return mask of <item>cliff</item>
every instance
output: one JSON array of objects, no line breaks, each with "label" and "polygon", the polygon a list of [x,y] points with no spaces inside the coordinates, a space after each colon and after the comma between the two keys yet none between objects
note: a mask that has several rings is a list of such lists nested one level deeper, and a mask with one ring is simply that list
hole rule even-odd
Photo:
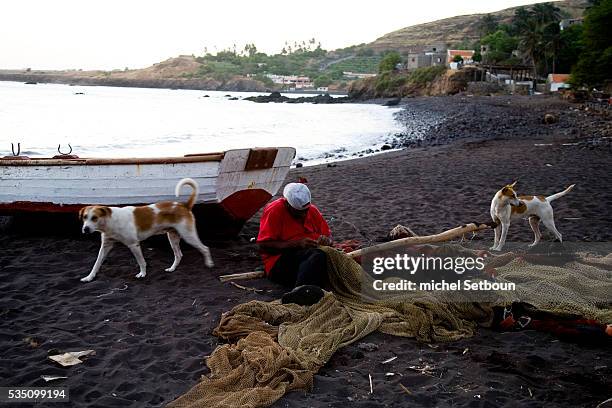
[{"label": "cliff", "polygon": [[452,95],[466,90],[469,82],[473,79],[474,73],[473,69],[467,68],[457,71],[448,70],[442,67],[431,67],[429,68],[421,68],[412,72],[396,72],[383,74],[375,77],[353,82],[349,89],[349,98],[353,100],[365,100],[379,98],[394,98],[410,96],[427,96]]}]

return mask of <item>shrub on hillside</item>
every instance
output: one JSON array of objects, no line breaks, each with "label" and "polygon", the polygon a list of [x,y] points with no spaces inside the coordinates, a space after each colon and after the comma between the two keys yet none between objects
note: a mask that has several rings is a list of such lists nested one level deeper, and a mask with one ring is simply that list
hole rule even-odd
[{"label": "shrub on hillside", "polygon": [[446,66],[434,66],[430,67],[417,68],[408,75],[407,82],[419,85],[425,85],[430,82],[431,82],[441,75],[446,71]]},{"label": "shrub on hillside", "polygon": [[394,95],[399,94],[401,87],[406,84],[408,78],[404,75],[395,75],[389,72],[376,76],[376,80],[375,89],[377,94],[382,96],[383,95],[390,94]]},{"label": "shrub on hillside", "polygon": [[390,51],[392,52],[387,53],[384,57],[379,64],[379,73],[390,72],[394,70],[397,64],[401,63],[402,59],[399,53],[395,51]]},{"label": "shrub on hillside", "polygon": [[330,85],[333,79],[326,75],[321,75],[314,79],[314,86],[318,88],[319,87],[324,87]]}]

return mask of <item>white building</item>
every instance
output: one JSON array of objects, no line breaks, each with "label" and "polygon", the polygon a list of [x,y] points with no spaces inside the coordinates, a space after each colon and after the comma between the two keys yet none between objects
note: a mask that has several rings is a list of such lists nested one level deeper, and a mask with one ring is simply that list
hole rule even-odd
[{"label": "white building", "polygon": [[549,74],[547,78],[547,82],[548,88],[551,92],[556,92],[562,89],[570,88],[569,82],[570,74]]},{"label": "white building", "polygon": [[476,51],[472,50],[453,50],[449,49],[448,51],[447,49],[447,63],[449,64],[455,61],[453,61],[456,56],[460,56],[463,60],[463,64],[472,64],[473,62],[473,57]]},{"label": "white building", "polygon": [[365,73],[359,73],[348,71],[343,71],[343,75],[348,78],[365,79],[363,78],[375,77],[376,75],[377,74]]},{"label": "white building", "polygon": [[562,31],[568,28],[573,25],[578,24],[582,24],[583,20],[582,18],[578,18],[576,19],[564,19],[559,22],[560,30]]},{"label": "white building", "polygon": [[271,79],[274,83],[278,84],[287,85],[292,88],[299,89],[313,88],[314,86],[313,81],[309,77],[303,76],[290,76],[270,74],[266,74],[267,77]]}]

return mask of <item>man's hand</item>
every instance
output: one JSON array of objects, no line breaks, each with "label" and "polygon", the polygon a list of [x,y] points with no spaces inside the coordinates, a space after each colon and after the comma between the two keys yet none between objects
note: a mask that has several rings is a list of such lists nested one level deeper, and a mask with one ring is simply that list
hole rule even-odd
[{"label": "man's hand", "polygon": [[332,245],[332,241],[329,237],[322,235],[318,238],[317,243],[318,245],[323,246],[330,246]]},{"label": "man's hand", "polygon": [[316,241],[310,238],[305,238],[296,241],[292,241],[295,243],[295,247],[298,248],[304,249],[317,247],[319,245],[318,241]]},{"label": "man's hand", "polygon": [[317,240],[309,238],[304,238],[299,240],[287,241],[263,241],[258,243],[261,249],[270,253],[278,254],[287,249],[300,249],[315,248],[319,246],[332,246],[332,241],[329,237],[321,235]]}]

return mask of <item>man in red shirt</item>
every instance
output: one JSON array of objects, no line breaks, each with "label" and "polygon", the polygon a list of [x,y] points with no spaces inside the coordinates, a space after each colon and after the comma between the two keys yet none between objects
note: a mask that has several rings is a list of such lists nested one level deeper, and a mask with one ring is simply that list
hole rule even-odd
[{"label": "man in red shirt", "polygon": [[332,245],[331,233],[328,225],[317,208],[311,202],[311,195],[307,185],[300,183],[290,183],[284,188],[283,197],[272,202],[265,207],[260,222],[260,229],[257,241],[260,248],[266,274],[271,280],[286,286],[295,287],[305,285],[315,285],[321,287],[327,282],[327,258],[325,253],[317,247]]}]

